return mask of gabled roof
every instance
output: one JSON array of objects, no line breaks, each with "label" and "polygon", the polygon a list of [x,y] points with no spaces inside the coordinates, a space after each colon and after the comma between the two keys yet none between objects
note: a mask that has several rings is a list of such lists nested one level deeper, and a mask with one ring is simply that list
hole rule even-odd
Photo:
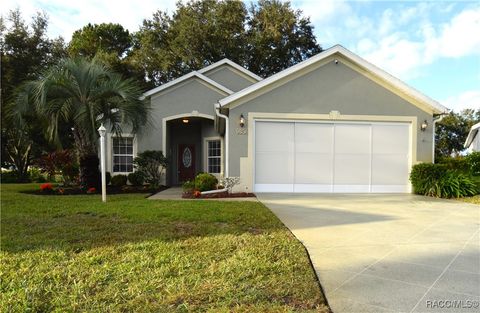
[{"label": "gabled roof", "polygon": [[193,71],[176,79],[160,86],[150,90],[144,93],[142,97],[143,98],[147,97],[174,86],[191,78],[195,78],[199,79],[203,81],[212,87],[225,93],[229,95],[233,94],[233,91],[218,83],[202,74],[197,71]]},{"label": "gabled roof", "polygon": [[377,77],[391,86],[399,93],[407,95],[419,103],[429,108],[436,114],[444,113],[449,110],[439,103],[406,84],[397,78],[367,61],[340,45],[336,45],[306,60],[267,78],[227,97],[219,100],[219,105],[230,107],[230,104],[235,105],[239,105],[248,99],[255,97],[254,94],[262,89],[271,85],[283,79],[288,79],[288,77],[297,72],[318,63],[327,58],[336,54],[345,58],[356,65]]},{"label": "gabled roof", "polygon": [[480,123],[474,124],[471,128],[464,145],[465,148],[468,148],[471,144],[476,136],[478,136],[480,131]]},{"label": "gabled roof", "polygon": [[247,76],[258,82],[264,79],[232,61],[226,58],[223,59],[208,66],[197,71],[200,73],[204,74],[216,68],[220,67],[224,65],[228,65],[241,72]]}]

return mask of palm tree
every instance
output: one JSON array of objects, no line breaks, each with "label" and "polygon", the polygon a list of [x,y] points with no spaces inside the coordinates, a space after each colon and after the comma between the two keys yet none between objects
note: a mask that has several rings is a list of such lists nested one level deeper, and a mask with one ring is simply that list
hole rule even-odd
[{"label": "palm tree", "polygon": [[123,79],[120,75],[113,72],[104,65],[95,59],[91,61],[81,58],[72,59],[67,58],[50,68],[37,80],[29,82],[24,86],[24,92],[20,93],[15,110],[20,115],[32,110],[47,121],[46,135],[48,139],[60,146],[61,145],[59,132],[65,123],[72,125],[74,143],[79,157],[80,173],[80,180],[82,187],[98,187],[99,181],[99,163],[97,145],[99,136],[97,130],[101,122],[108,125],[113,133],[122,134],[122,128],[127,128],[129,132],[138,133],[148,122],[150,109],[147,102],[140,100],[142,92],[139,86],[131,79]]}]

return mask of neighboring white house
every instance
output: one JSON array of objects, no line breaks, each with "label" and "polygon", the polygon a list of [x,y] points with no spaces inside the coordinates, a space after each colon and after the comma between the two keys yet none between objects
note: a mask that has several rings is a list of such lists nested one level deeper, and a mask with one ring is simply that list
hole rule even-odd
[{"label": "neighboring white house", "polygon": [[469,153],[475,151],[480,151],[480,133],[479,135],[480,129],[480,123],[476,123],[478,124],[473,125],[468,135],[465,143],[464,146],[467,150]]}]

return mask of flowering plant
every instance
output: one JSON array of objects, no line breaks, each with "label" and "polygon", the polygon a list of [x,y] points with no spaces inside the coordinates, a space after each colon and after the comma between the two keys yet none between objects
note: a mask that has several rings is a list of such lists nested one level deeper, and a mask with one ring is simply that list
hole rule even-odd
[{"label": "flowering plant", "polygon": [[96,192],[96,188],[92,187],[87,190],[87,194],[91,194]]},{"label": "flowering plant", "polygon": [[40,185],[40,190],[43,192],[49,192],[53,191],[53,185],[50,183],[45,183]]},{"label": "flowering plant", "polygon": [[197,190],[196,189],[193,193],[193,194],[195,198],[199,198],[201,196],[201,192]]}]

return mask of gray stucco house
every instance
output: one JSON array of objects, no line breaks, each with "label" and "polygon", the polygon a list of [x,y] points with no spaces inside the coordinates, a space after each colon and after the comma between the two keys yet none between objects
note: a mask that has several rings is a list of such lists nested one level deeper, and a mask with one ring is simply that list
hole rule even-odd
[{"label": "gray stucco house", "polygon": [[110,133],[107,137],[107,168],[113,175],[133,171],[132,158],[142,150],[162,150],[170,161],[164,184],[175,185],[192,178],[197,172],[208,172],[220,177],[240,177],[240,185],[236,186],[236,191],[272,192],[410,192],[409,173],[411,166],[419,162],[432,162],[434,150],[434,124],[439,115],[446,112],[446,108],[341,46],[337,45],[307,60],[265,79],[226,59],[188,74],[145,93],[145,98],[152,103],[153,125],[144,133],[135,137],[125,133],[120,140]]}]

